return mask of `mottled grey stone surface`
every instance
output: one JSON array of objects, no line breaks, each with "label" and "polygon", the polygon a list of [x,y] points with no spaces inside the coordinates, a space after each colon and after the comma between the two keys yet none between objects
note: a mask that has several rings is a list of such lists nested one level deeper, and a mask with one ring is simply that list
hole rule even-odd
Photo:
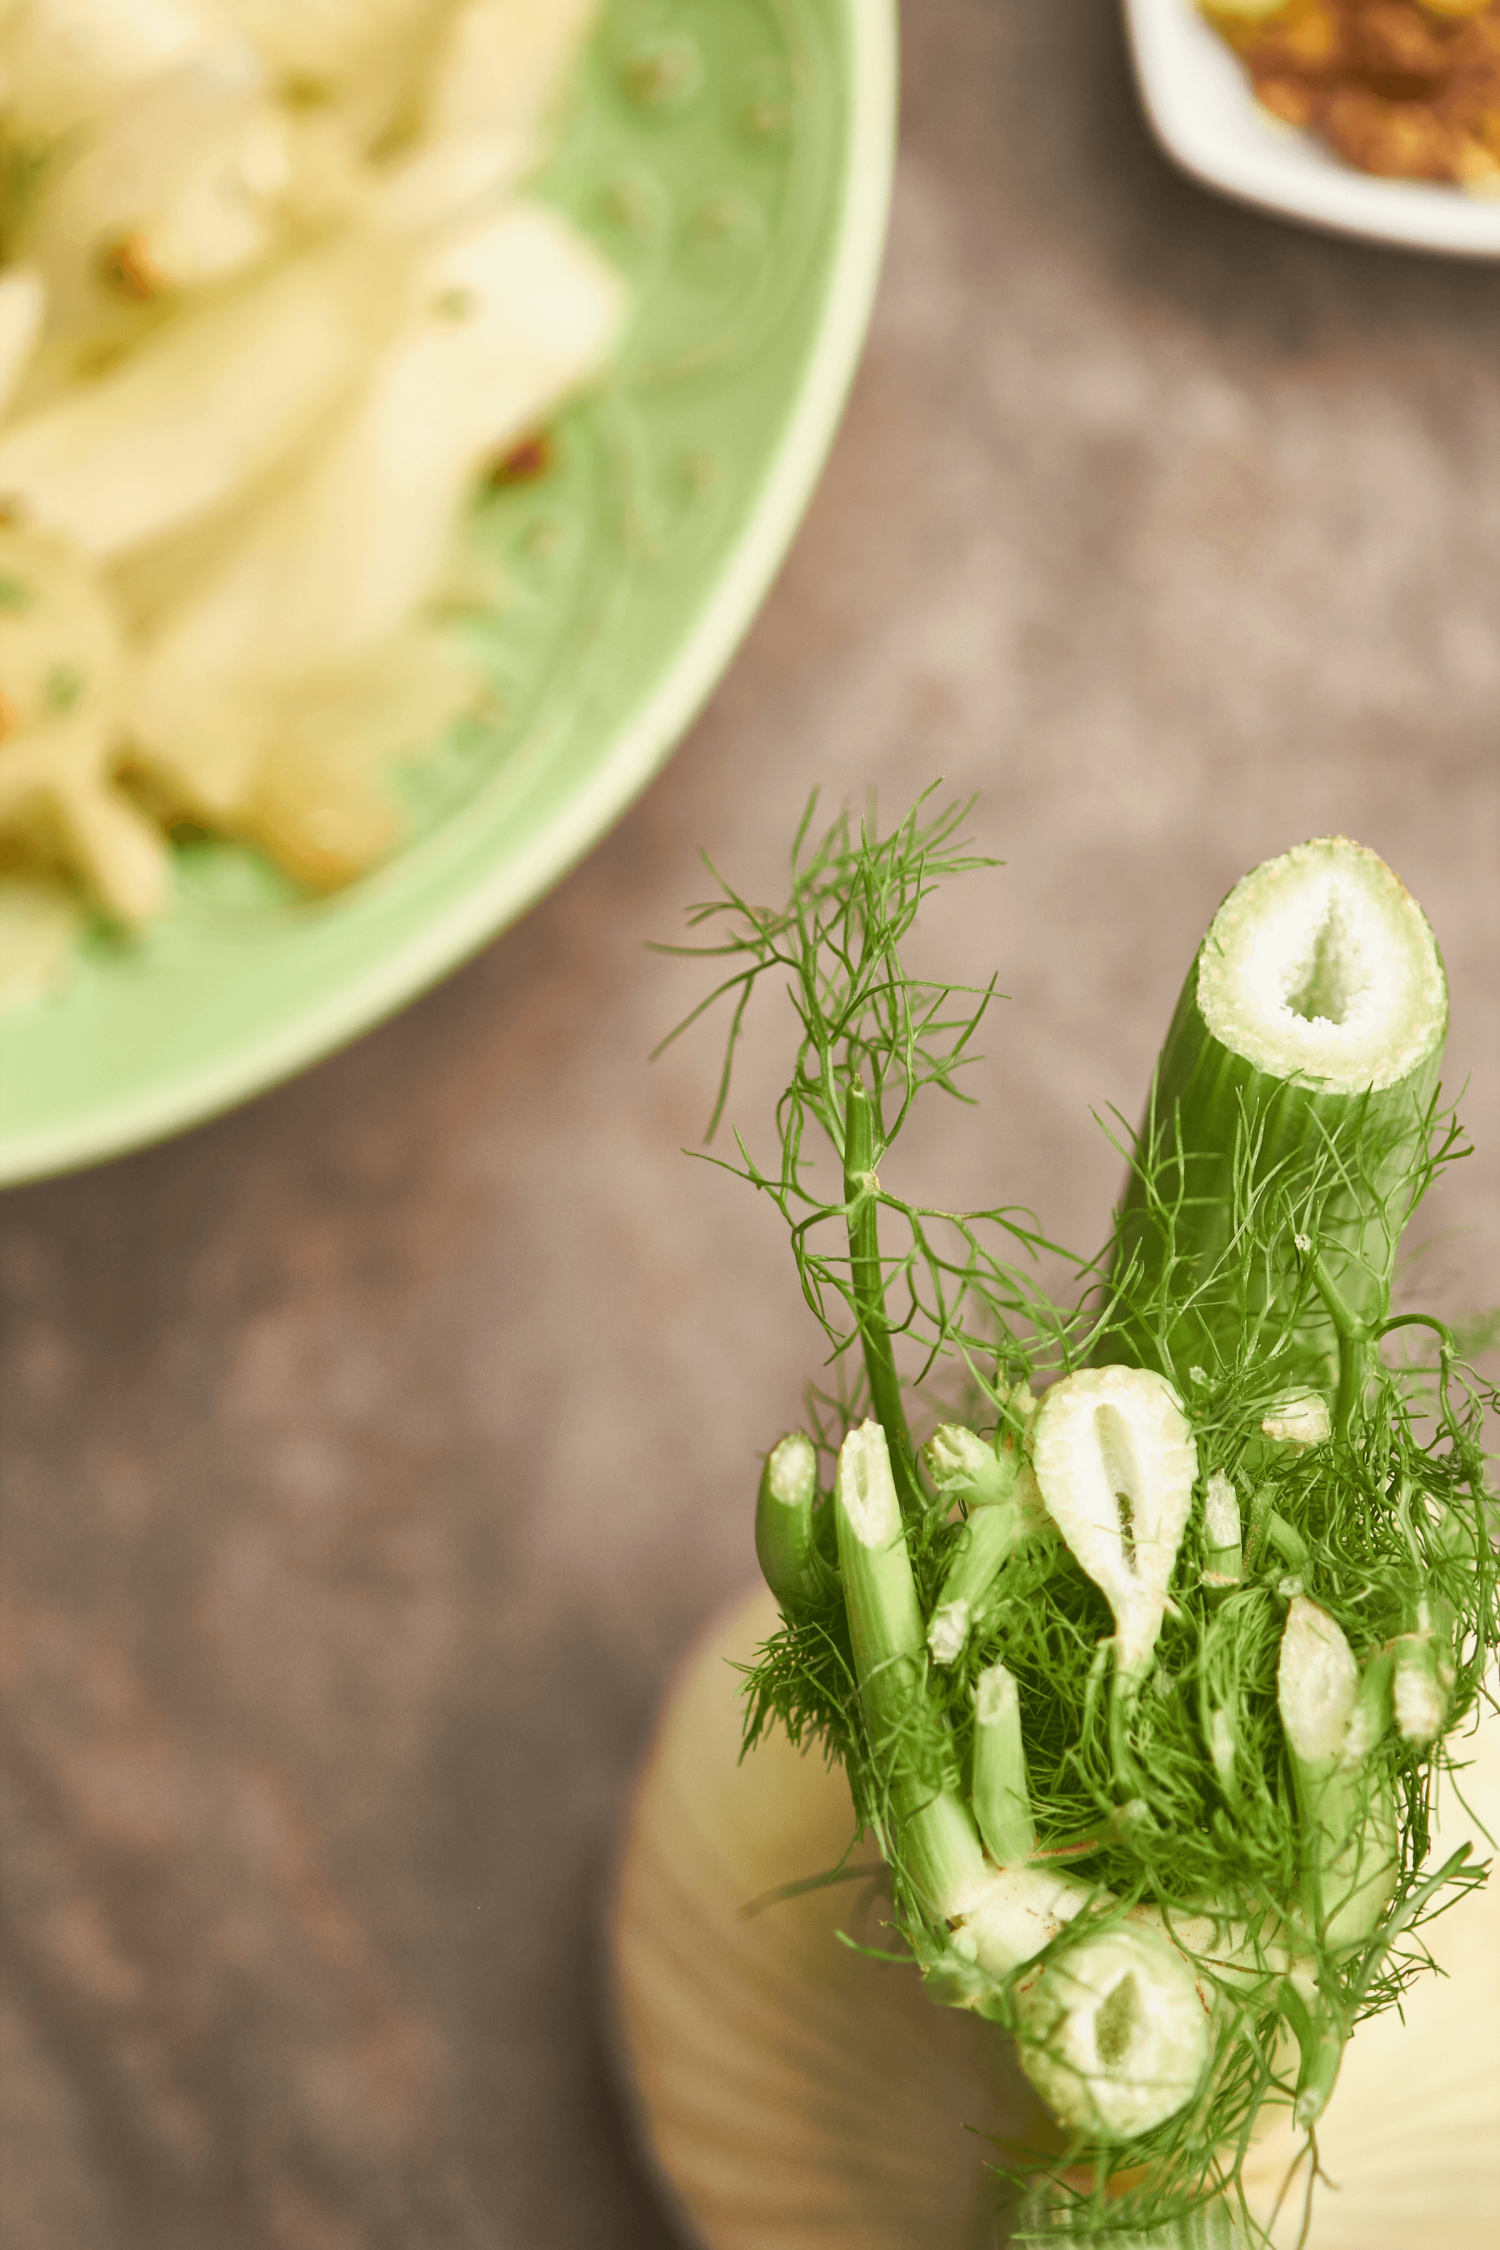
[{"label": "mottled grey stone surface", "polygon": [[[707,1036],[649,1070],[645,1052],[699,985],[643,948],[699,890],[698,843],[766,894],[806,789],[879,790],[892,808],[934,775],[982,792],[981,833],[1010,866],[932,916],[926,958],[961,975],[997,966],[1011,1000],[992,1028],[982,1111],[945,1114],[908,1159],[945,1199],[1023,1199],[1074,1242],[1101,1235],[1117,1172],[1089,1105],[1135,1107],[1190,952],[1220,894],[1252,862],[1305,835],[1343,828],[1388,855],[1432,912],[1455,987],[1452,1069],[1482,1151],[1426,1224],[1418,1300],[1470,1306],[1500,1297],[1500,274],[1305,236],[1215,202],[1173,175],[1146,142],[1107,0],[923,0],[907,9],[905,138],[888,272],[849,416],[797,550],[729,678],[667,775],[588,864],[522,926],[394,1024],[234,1118],[110,1168],[12,1195],[3,1206],[7,1966],[0,2043],[7,2135],[0,2214],[7,2250],[643,2250],[667,2240],[615,2122],[595,2022],[595,1916],[610,1839],[667,1673],[701,1618],[752,1571],[749,1505],[758,1451],[792,1418],[815,1351],[771,1210],[679,1152],[704,1119],[715,1059]],[[753,1040],[734,1111],[760,1138],[779,1049],[771,1025]]]}]

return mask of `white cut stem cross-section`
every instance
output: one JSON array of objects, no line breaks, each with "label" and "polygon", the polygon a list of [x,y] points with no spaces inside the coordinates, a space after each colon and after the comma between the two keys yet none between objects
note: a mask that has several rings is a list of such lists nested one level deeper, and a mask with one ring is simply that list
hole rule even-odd
[{"label": "white cut stem cross-section", "polygon": [[1047,1393],[1038,1412],[1033,1443],[1033,1468],[1047,1510],[1083,1569],[1105,1593],[1115,1616],[1117,1657],[1121,1674],[1133,1677],[1145,1670],[1159,1634],[1171,1575],[1189,1515],[1198,1466],[1195,1440],[1179,1399],[1165,1378],[1149,1370],[1111,1366],[1066,1376]]}]

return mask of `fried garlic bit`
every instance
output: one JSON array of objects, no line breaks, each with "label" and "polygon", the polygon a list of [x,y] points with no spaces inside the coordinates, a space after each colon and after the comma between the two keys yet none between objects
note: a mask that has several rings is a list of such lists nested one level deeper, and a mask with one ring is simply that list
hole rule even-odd
[{"label": "fried garlic bit", "polygon": [[1347,163],[1375,175],[1446,182],[1485,196],[1500,192],[1500,0],[1199,0],[1202,12],[1243,59],[1261,106],[1290,126],[1316,131]]},{"label": "fried garlic bit", "polygon": [[166,850],[160,834],[115,783],[124,670],[120,632],[113,608],[86,559],[67,540],[12,524],[0,524],[0,844],[27,853],[45,865],[75,873],[103,911],[129,925],[141,924],[162,907],[166,889]]}]

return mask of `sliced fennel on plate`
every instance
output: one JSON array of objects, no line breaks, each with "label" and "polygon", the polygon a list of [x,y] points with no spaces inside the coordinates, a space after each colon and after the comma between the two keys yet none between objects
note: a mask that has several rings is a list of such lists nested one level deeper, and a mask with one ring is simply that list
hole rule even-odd
[{"label": "sliced fennel on plate", "polygon": [[[339,0],[24,0],[0,13],[4,151],[0,172],[0,516],[39,550],[9,559],[0,670],[7,771],[0,783],[0,880],[65,887],[116,930],[141,931],[169,906],[172,831],[243,838],[311,889],[328,890],[373,866],[403,831],[390,769],[442,739],[447,721],[481,708],[488,690],[472,654],[439,610],[455,586],[463,505],[485,471],[601,373],[622,330],[626,291],[613,269],[563,218],[519,195],[540,160],[594,11],[590,0]],[[85,730],[70,708],[23,706],[10,618],[40,604],[62,623],[46,561],[63,553],[92,608],[106,607],[122,657]],[[89,679],[87,635],[65,664]]]}]

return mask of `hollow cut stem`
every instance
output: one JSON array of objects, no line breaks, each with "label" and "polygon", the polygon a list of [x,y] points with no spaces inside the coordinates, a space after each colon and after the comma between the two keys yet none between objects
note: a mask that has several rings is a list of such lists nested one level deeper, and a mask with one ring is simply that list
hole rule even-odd
[{"label": "hollow cut stem", "polygon": [[[1245,1264],[1235,1246],[1248,1217],[1291,1200],[1314,1214],[1320,1254],[1331,1262],[1345,1306],[1374,1327],[1385,1316],[1398,1237],[1423,1166],[1447,1017],[1446,981],[1434,937],[1419,908],[1377,856],[1343,837],[1304,844],[1254,870],[1225,898],[1192,965],[1159,1060],[1116,1228],[1112,1275],[1133,1278],[1126,1302],[1113,1309],[1093,1356],[1174,1370],[1237,1364],[1261,1327],[1285,1339],[1287,1374],[1320,1389],[1329,1383],[1330,1346],[1340,1342],[1320,1294],[1298,1273],[1289,1240],[1267,1241],[1265,1257]],[[1339,1367],[1347,1399],[1358,1389],[1356,1364]]]}]

